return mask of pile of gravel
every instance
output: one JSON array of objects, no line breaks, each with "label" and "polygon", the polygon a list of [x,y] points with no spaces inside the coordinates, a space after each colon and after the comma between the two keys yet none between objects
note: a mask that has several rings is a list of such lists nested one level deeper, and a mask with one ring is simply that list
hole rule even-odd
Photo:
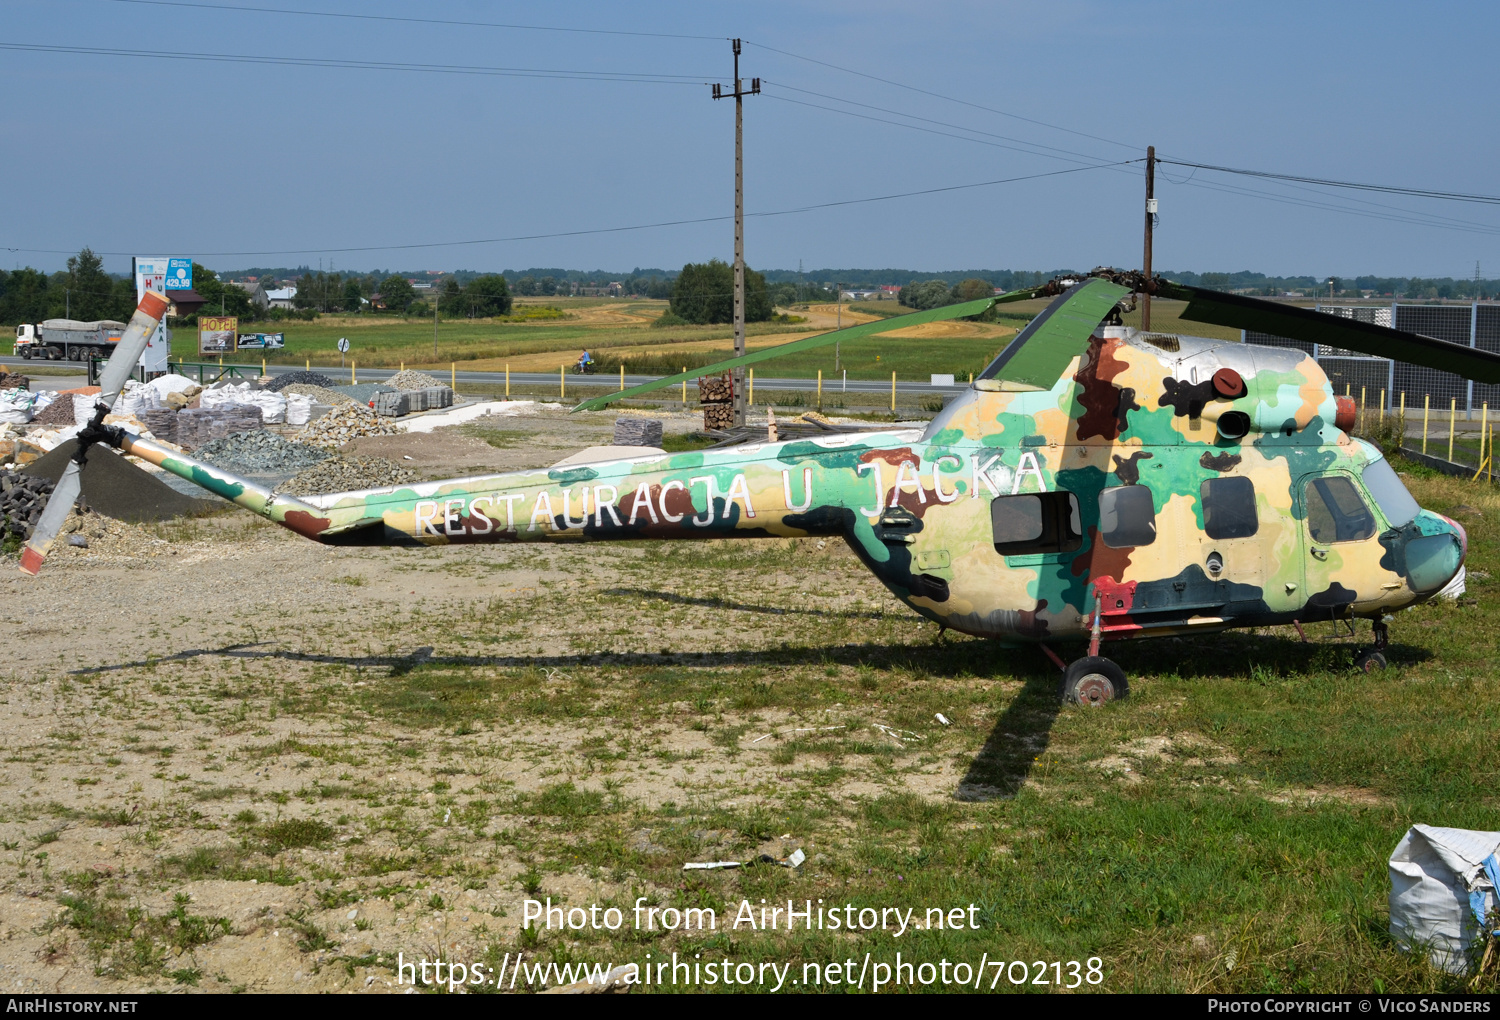
[{"label": "pile of gravel", "polygon": [[366,383],[334,386],[332,390],[346,395],[359,404],[368,405],[377,393],[384,392],[396,392],[393,388],[383,383]]},{"label": "pile of gravel", "polygon": [[405,369],[388,379],[388,384],[398,390],[417,390],[448,385],[440,380],[425,373]]},{"label": "pile of gravel", "polygon": [[334,380],[321,373],[303,370],[276,375],[271,382],[267,384],[265,388],[274,392],[278,392],[293,384],[302,384],[320,387],[331,387],[335,384]]},{"label": "pile of gravel", "polygon": [[306,469],[327,459],[331,455],[321,448],[287,440],[272,432],[263,429],[236,433],[204,444],[196,453],[197,459],[239,474],[276,474],[285,475]]},{"label": "pile of gravel", "polygon": [[71,395],[59,397],[36,414],[32,421],[31,425],[50,428],[64,428],[75,424],[75,413]]},{"label": "pile of gravel", "polygon": [[331,388],[309,384],[292,384],[284,388],[284,394],[304,395],[310,397],[317,403],[332,405],[353,402],[354,398],[346,394]]},{"label": "pile of gravel", "polygon": [[301,442],[317,446],[337,448],[352,439],[366,436],[391,435],[404,433],[405,429],[380,417],[367,407],[351,403],[345,403],[334,408],[305,427],[296,437]]},{"label": "pile of gravel", "polygon": [[419,479],[415,472],[384,458],[376,457],[330,457],[320,463],[303,471],[276,487],[276,491],[296,496],[320,495],[408,484]]},{"label": "pile of gravel", "polygon": [[0,475],[0,540],[15,539],[21,542],[29,539],[54,486],[53,482],[41,477],[4,470]]}]

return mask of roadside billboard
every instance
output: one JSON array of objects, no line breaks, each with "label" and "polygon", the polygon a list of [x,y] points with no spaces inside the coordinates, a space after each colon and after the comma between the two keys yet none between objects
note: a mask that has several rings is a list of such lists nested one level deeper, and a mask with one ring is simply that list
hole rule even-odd
[{"label": "roadside billboard", "polygon": [[233,316],[206,316],[200,315],[198,323],[199,334],[199,355],[221,355],[233,353],[236,349],[238,318]]},{"label": "roadside billboard", "polygon": [[185,258],[170,258],[168,262],[167,273],[165,279],[165,289],[169,292],[175,290],[191,290],[193,286],[192,273],[192,260]]},{"label": "roadside billboard", "polygon": [[237,347],[241,350],[257,350],[278,349],[285,348],[284,333],[248,333],[239,335]]}]

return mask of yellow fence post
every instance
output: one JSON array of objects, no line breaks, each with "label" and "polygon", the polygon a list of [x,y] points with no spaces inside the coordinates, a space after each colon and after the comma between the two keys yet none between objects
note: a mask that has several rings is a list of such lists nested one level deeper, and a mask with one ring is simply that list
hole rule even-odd
[{"label": "yellow fence post", "polygon": [[1449,430],[1447,459],[1450,463],[1453,462],[1454,432],[1456,421],[1456,398],[1450,398],[1450,426]]},{"label": "yellow fence post", "polygon": [[754,369],[750,368],[748,371],[747,404],[753,407]]},{"label": "yellow fence post", "polygon": [[1479,451],[1479,469],[1476,473],[1475,477],[1476,481],[1486,468],[1486,449],[1489,429],[1487,417],[1488,405],[1484,402],[1482,410]]},{"label": "yellow fence post", "polygon": [[822,389],[822,374],[821,369],[817,369],[817,407],[821,409],[822,405],[822,399],[821,395]]},{"label": "yellow fence post", "polygon": [[310,357],[305,360],[305,369],[310,371]]},{"label": "yellow fence post", "polygon": [[507,400],[510,399],[510,372],[508,362],[505,365],[505,396]]},{"label": "yellow fence post", "polygon": [[1428,430],[1430,410],[1430,394],[1424,394],[1424,414],[1421,452],[1425,455],[1427,454]]},{"label": "yellow fence post", "polygon": [[619,368],[620,384],[620,391],[622,392],[625,390],[624,369],[623,361]]},{"label": "yellow fence post", "polygon": [[891,410],[894,414],[896,410],[896,374],[893,370],[892,374],[891,391]]},{"label": "yellow fence post", "polygon": [[456,392],[456,363],[450,363],[450,388]]},{"label": "yellow fence post", "polygon": [[1400,439],[1404,440],[1405,434],[1405,393],[1401,390],[1399,404],[1400,408],[1399,413],[1402,429]]},{"label": "yellow fence post", "polygon": [[560,365],[559,375],[560,381],[560,399],[565,399],[565,365]]},{"label": "yellow fence post", "polygon": [[1386,408],[1387,410],[1386,390],[1382,388],[1380,399],[1380,418],[1383,425],[1387,414]]},{"label": "yellow fence post", "polygon": [[974,376],[972,370],[969,374],[968,382],[972,387]]},{"label": "yellow fence post", "polygon": [[356,366],[357,362],[351,358],[350,366],[351,370],[351,385],[357,383],[356,372]]},{"label": "yellow fence post", "polygon": [[400,371],[404,373],[404,360],[399,363],[400,365]]},{"label": "yellow fence post", "polygon": [[267,363],[265,357],[263,357],[262,362],[262,377],[266,377],[266,369]]},{"label": "yellow fence post", "polygon": [[[687,403],[687,381],[684,379],[681,387],[682,401],[685,411]],[[687,368],[683,366],[680,371],[685,374]]]}]

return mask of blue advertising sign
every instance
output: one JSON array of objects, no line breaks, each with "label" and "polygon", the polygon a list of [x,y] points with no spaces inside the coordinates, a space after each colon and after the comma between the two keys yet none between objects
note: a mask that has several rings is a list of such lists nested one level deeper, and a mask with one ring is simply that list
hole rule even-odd
[{"label": "blue advertising sign", "polygon": [[169,292],[175,290],[191,290],[193,285],[192,276],[192,260],[188,258],[170,258],[168,262],[168,270],[165,280],[165,290]]}]

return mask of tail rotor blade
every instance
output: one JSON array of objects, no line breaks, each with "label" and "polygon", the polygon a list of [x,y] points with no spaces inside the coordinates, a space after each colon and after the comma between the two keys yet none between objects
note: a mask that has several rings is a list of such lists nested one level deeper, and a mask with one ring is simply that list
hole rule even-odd
[{"label": "tail rotor blade", "polygon": [[76,461],[70,461],[55,487],[31,536],[23,548],[21,559],[21,570],[25,573],[36,576],[52,544],[60,532],[69,513],[74,506],[81,490],[81,470]]}]

